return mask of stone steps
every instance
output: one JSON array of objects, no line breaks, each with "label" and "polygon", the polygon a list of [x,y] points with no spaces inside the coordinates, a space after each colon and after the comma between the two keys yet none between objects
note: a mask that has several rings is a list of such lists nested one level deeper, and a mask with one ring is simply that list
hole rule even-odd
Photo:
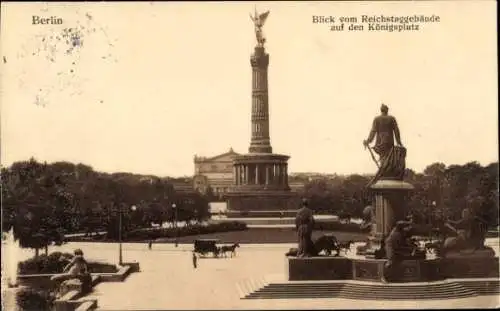
[{"label": "stone steps", "polygon": [[463,298],[481,295],[492,295],[500,293],[499,281],[464,281],[460,282],[452,281],[447,282],[420,284],[360,284],[356,283],[324,282],[319,283],[313,282],[273,283],[251,292],[244,296],[243,299],[285,299],[336,298],[368,300],[382,299],[389,300],[406,300],[429,299],[448,299]]},{"label": "stone steps", "polygon": [[469,289],[470,290],[474,291],[480,295],[496,295],[500,294],[500,280],[497,280],[493,281],[467,281],[457,282],[459,283],[464,287]]},{"label": "stone steps", "polygon": [[250,278],[237,283],[237,287],[240,298],[242,299],[255,292],[259,290],[259,289],[266,288],[269,284],[265,278]]}]

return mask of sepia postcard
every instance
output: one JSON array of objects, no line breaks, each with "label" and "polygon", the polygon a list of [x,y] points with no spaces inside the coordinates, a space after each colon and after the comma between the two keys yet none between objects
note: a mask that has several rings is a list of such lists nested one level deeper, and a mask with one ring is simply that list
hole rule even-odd
[{"label": "sepia postcard", "polygon": [[495,1],[380,1],[82,2],[1,2],[0,58],[2,261],[2,311],[173,310],[388,309],[496,308],[500,306],[498,120],[497,5]]}]

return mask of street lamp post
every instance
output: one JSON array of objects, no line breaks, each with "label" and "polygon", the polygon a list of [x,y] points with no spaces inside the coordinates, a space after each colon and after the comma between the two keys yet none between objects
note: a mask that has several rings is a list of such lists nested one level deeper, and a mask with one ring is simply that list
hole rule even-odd
[{"label": "street lamp post", "polygon": [[122,257],[122,208],[120,204],[119,209],[119,230],[118,234],[119,246],[119,265],[121,266],[123,262]]},{"label": "street lamp post", "polygon": [[176,235],[175,243],[175,247],[178,247],[178,222],[178,212],[177,207],[175,203],[174,204],[173,202],[172,207],[174,211],[174,223]]},{"label": "street lamp post", "polygon": [[[119,211],[119,230],[118,234],[119,244],[119,265],[121,266],[123,263],[122,241],[122,226],[123,210],[121,205],[120,204]],[[134,205],[133,205],[129,208],[133,211],[134,211],[138,208]]]}]

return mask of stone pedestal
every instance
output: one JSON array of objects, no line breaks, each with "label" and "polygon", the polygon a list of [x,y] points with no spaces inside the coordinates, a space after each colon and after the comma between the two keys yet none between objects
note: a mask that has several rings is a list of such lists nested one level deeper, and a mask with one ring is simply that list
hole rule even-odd
[{"label": "stone pedestal", "polygon": [[[398,270],[389,281],[394,282],[428,282],[449,279],[482,278],[499,278],[499,257],[488,257],[466,258],[460,257],[460,258],[403,260],[394,268]],[[324,256],[307,258],[287,257],[288,263],[287,275],[289,281],[336,280],[352,280],[376,282],[382,282],[386,260],[366,259],[357,259],[341,257]]]},{"label": "stone pedestal", "polygon": [[353,264],[351,259],[342,257],[318,257],[304,258],[290,257],[288,259],[287,276],[289,281],[320,280],[348,280],[353,278]]},{"label": "stone pedestal", "polygon": [[366,246],[358,251],[358,253],[370,257],[375,257],[376,251],[380,249],[385,238],[391,231],[397,221],[404,219],[405,215],[407,198],[410,191],[414,189],[412,185],[406,182],[398,180],[380,180],[370,186],[370,190],[374,193],[374,202],[376,219],[376,223],[373,227]]}]

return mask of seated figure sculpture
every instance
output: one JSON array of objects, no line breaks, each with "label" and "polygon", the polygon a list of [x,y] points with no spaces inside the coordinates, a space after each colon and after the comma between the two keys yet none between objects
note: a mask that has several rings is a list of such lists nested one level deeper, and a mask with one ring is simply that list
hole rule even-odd
[{"label": "seated figure sculpture", "polygon": [[77,248],[74,252],[74,256],[70,263],[63,269],[63,273],[55,275],[51,277],[51,281],[55,283],[56,287],[64,287],[64,284],[70,284],[67,282],[74,282],[74,280],[78,280],[81,284],[83,291],[89,291],[91,287],[91,278],[90,274],[88,270],[88,265],[86,261],[83,256],[83,251]]},{"label": "seated figure sculpture", "polygon": [[441,247],[438,248],[437,255],[441,257],[447,257],[451,254],[455,253],[456,254],[464,250],[470,250],[472,254],[479,250],[480,250],[482,254],[489,256],[494,256],[494,252],[491,248],[484,245],[486,235],[488,227],[485,219],[481,217],[475,209],[469,207],[462,210],[462,218],[457,221],[453,221],[449,220],[445,225],[458,235],[454,237],[449,237],[444,240]]},{"label": "seated figure sculpture", "polygon": [[421,259],[425,259],[425,250],[421,250],[412,238],[412,227],[410,222],[406,221],[398,221],[385,240],[384,245],[385,254],[387,261],[384,266],[384,281],[391,280],[398,275],[400,265],[403,260]]},{"label": "seated figure sculpture", "polygon": [[[371,232],[370,233],[375,230],[376,222],[376,215],[374,206],[370,205],[367,205],[363,210],[363,221],[360,226],[361,230],[368,230]],[[368,239],[365,244],[357,246],[357,253],[360,254],[365,254],[365,253],[370,247],[370,242]]]}]

